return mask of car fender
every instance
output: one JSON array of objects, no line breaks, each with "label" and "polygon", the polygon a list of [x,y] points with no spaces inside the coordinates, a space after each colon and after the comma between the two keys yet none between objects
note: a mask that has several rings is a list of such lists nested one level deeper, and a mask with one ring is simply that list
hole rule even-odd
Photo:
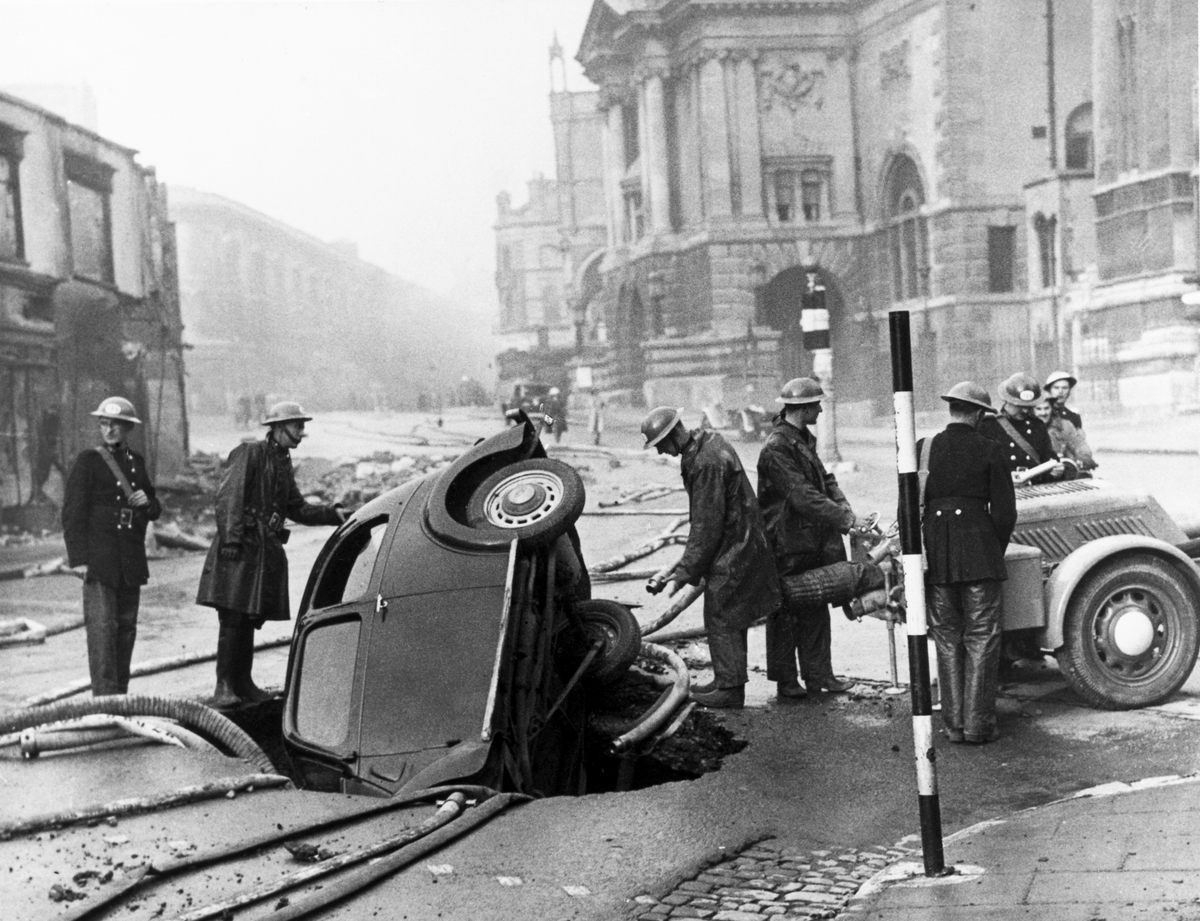
[{"label": "car fender", "polygon": [[1042,648],[1056,650],[1064,644],[1063,627],[1068,607],[1077,587],[1096,566],[1114,557],[1133,552],[1149,552],[1173,563],[1188,581],[1195,599],[1200,599],[1200,570],[1192,559],[1174,545],[1156,538],[1133,534],[1123,534],[1102,537],[1082,545],[1069,554],[1052,572],[1044,587],[1046,603],[1047,621],[1043,636]]}]

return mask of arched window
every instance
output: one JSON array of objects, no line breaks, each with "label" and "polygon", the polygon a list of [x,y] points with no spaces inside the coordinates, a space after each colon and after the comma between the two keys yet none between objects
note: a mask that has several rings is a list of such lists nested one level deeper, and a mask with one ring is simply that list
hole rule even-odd
[{"label": "arched window", "polygon": [[1084,103],[1073,110],[1067,118],[1065,129],[1065,167],[1069,170],[1091,170],[1093,158],[1092,103]]},{"label": "arched window", "polygon": [[927,262],[928,232],[925,218],[919,213],[924,201],[923,185],[915,163],[908,156],[897,156],[888,171],[885,187],[889,253],[892,267],[893,296],[896,301],[917,298],[926,293],[924,271]]}]

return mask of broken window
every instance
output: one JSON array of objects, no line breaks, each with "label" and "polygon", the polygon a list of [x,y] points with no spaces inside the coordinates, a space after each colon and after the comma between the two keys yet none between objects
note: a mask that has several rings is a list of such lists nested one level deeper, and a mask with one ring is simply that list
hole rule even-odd
[{"label": "broken window", "polygon": [[114,280],[111,223],[111,169],[105,165],[68,154],[66,161],[70,234],[75,275],[112,284]]}]

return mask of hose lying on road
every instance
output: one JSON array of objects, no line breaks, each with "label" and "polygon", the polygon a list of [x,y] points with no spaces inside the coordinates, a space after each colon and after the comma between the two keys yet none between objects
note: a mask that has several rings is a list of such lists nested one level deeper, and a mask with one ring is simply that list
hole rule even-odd
[{"label": "hose lying on road", "polygon": [[641,655],[665,663],[671,672],[671,682],[655,704],[635,725],[612,742],[611,748],[614,753],[621,753],[652,735],[665,725],[676,711],[687,702],[690,683],[690,676],[686,665],[680,657],[671,650],[653,643],[643,642]]},{"label": "hose lying on road", "polygon": [[18,731],[35,726],[68,720],[91,714],[104,713],[119,716],[150,716],[175,720],[212,743],[226,755],[247,760],[257,771],[275,774],[275,766],[257,744],[235,724],[212,708],[189,699],[140,695],[110,695],[74,701],[66,701],[0,714],[0,734]]}]

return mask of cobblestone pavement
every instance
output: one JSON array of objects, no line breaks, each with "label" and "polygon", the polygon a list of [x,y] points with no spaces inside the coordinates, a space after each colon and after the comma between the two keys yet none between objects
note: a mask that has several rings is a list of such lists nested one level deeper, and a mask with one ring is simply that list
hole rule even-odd
[{"label": "cobblestone pavement", "polygon": [[643,909],[634,916],[640,921],[811,921],[836,918],[859,888],[877,873],[893,863],[920,853],[920,849],[902,842],[889,848],[802,851],[761,843],[708,868],[661,898],[641,894],[634,899]]}]

